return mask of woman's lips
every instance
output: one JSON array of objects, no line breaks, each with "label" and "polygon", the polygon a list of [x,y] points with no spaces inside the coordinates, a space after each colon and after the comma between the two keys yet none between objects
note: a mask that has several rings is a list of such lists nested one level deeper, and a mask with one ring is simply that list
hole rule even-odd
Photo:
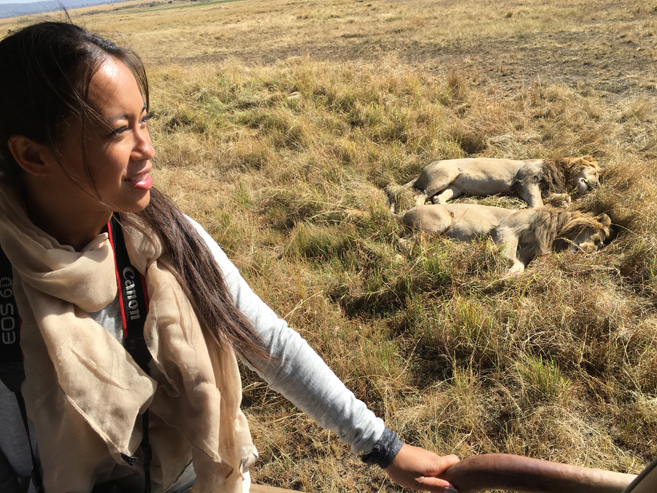
[{"label": "woman's lips", "polygon": [[149,190],[153,184],[152,179],[148,173],[142,173],[131,178],[127,178],[126,181],[134,187],[145,190]]}]

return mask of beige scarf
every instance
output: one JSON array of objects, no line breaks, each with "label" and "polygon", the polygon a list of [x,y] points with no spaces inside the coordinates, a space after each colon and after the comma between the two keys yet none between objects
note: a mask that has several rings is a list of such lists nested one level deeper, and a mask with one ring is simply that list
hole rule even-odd
[{"label": "beige scarf", "polygon": [[143,372],[115,338],[86,314],[104,308],[116,298],[117,290],[113,253],[107,234],[101,234],[80,252],[63,245],[31,223],[18,196],[7,184],[0,184],[0,243],[14,269],[14,293],[22,319],[21,344],[24,355],[26,378],[23,387],[28,413],[35,425],[47,493],[89,492],[100,478],[106,478],[117,465],[126,465],[120,454],[140,456],[141,415],[148,408],[150,412],[150,442],[153,449],[152,477],[166,489],[177,479],[188,464],[193,462],[197,477],[191,492],[241,492],[242,472],[254,455],[247,420],[240,410],[241,384],[235,355],[231,349],[220,348],[202,331],[191,304],[169,266],[169,259],[158,236],[134,214],[122,214],[125,240],[131,262],[145,277],[150,303],[144,329],[144,335],[155,366],[152,378]]}]

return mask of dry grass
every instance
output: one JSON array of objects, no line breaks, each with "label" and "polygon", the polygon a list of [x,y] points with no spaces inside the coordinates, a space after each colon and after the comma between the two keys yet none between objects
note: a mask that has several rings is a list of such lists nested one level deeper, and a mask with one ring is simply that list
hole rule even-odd
[{"label": "dry grass", "polygon": [[[654,59],[656,52],[654,11],[640,2],[504,2],[250,1],[209,4],[131,2],[71,13],[73,18],[132,45],[145,59],[150,69],[157,184],[216,238],[263,299],[302,333],[350,388],[407,441],[446,454],[513,453],[570,463],[635,473],[657,454],[657,260],[657,181]],[[521,277],[505,277],[507,266],[496,246],[486,241],[464,244],[423,236],[410,252],[398,246],[399,228],[389,215],[384,186],[405,183],[432,159],[472,156],[527,158],[592,154],[608,169],[598,190],[574,203],[574,208],[611,215],[614,238],[596,255],[551,254],[537,259]],[[379,470],[363,466],[342,444],[245,370],[245,405],[262,458],[253,473],[257,481],[309,491],[398,491]],[[517,200],[495,196],[482,202],[507,207],[524,206]],[[0,33],[30,20],[0,21]],[[401,198],[402,208],[412,203],[409,193]]]}]

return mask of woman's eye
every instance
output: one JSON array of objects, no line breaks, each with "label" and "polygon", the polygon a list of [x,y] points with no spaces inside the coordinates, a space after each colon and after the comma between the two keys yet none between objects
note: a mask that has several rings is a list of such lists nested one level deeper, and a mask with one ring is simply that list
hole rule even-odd
[{"label": "woman's eye", "polygon": [[110,133],[110,136],[117,136],[123,133],[128,130],[128,126],[123,126],[114,130]]},{"label": "woman's eye", "polygon": [[[116,129],[111,131],[109,135],[111,137],[119,136],[125,132],[130,130],[131,126],[129,125],[125,125],[118,128]],[[141,118],[140,123],[139,121],[140,126],[145,126],[147,121],[151,118],[152,118],[152,114],[146,114],[145,116]]]}]

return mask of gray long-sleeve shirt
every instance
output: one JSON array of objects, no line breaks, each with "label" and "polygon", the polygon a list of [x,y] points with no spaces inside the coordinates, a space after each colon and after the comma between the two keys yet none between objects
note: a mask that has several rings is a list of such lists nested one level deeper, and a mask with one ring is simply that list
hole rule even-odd
[{"label": "gray long-sleeve shirt", "polygon": [[[218,245],[200,225],[189,219],[208,246],[224,275],[227,286],[232,295],[236,305],[250,320],[274,358],[267,363],[255,361],[263,371],[256,370],[271,388],[279,392],[324,427],[336,433],[343,442],[350,444],[354,453],[369,453],[382,435],[385,428],[383,421],[368,410],[365,404],[354,396],[299,334],[292,329],[269,308],[251,289]],[[17,477],[23,492],[27,488],[32,467],[29,448],[18,406],[14,395],[0,381],[0,487],[4,477],[9,481]],[[94,319],[119,340],[123,337],[119,303],[118,299],[100,312],[90,314]],[[32,428],[31,437],[36,436]]]}]

